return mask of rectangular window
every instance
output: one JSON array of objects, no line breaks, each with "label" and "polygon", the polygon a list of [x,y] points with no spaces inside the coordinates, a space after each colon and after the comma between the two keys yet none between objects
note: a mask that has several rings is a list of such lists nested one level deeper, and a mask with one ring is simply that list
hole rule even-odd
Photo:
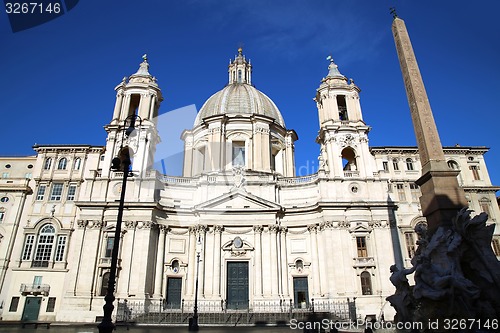
[{"label": "rectangular window", "polygon": [[9,309],[9,312],[17,312],[18,305],[19,303],[20,297],[12,297]]},{"label": "rectangular window", "polygon": [[410,187],[411,197],[413,202],[418,202],[419,200],[420,195],[420,191],[418,185],[414,183],[410,183]]},{"label": "rectangular window", "polygon": [[54,312],[55,307],[56,299],[55,297],[49,297],[47,303],[46,313],[47,312]]},{"label": "rectangular window", "polygon": [[39,201],[43,200],[45,195],[46,189],[46,185],[40,185],[38,189],[37,196],[36,195],[36,200]]},{"label": "rectangular window", "polygon": [[34,260],[42,265],[38,267],[47,267],[48,263],[51,258],[52,253],[52,249],[54,241],[54,235],[40,235],[39,237],[37,246]]},{"label": "rectangular window", "polygon": [[412,232],[408,232],[406,233],[405,234],[405,239],[407,251],[407,257],[411,259],[415,255],[416,247],[414,239],[414,233]]},{"label": "rectangular window", "polygon": [[31,179],[32,177],[32,173],[26,173],[25,175],[25,179]]},{"label": "rectangular window", "polygon": [[396,186],[399,198],[399,201],[406,201],[406,196],[404,186],[404,184],[396,184]]},{"label": "rectangular window", "polygon": [[23,251],[22,260],[30,260],[34,244],[35,235],[31,234],[26,236],[25,245]]},{"label": "rectangular window", "polygon": [[66,235],[61,235],[59,236],[58,236],[56,249],[54,261],[59,262],[64,260],[64,255],[67,237]]},{"label": "rectangular window", "polygon": [[500,257],[500,239],[498,238],[494,238],[492,241],[492,247],[494,252],[497,257]]},{"label": "rectangular window", "polygon": [[232,156],[233,166],[244,166],[245,164],[245,143],[243,142],[233,142],[232,151]]},{"label": "rectangular window", "polygon": [[106,258],[110,258],[112,255],[113,248],[114,244],[114,237],[108,237],[106,241],[106,245],[104,257]]},{"label": "rectangular window", "polygon": [[5,212],[1,212],[0,210],[0,222],[2,222],[5,216]]},{"label": "rectangular window", "polygon": [[388,163],[387,161],[384,161],[382,162],[383,166],[383,170],[386,172],[390,171],[389,170]]},{"label": "rectangular window", "polygon": [[42,284],[42,282],[43,276],[34,276],[33,283],[34,286],[38,286]]},{"label": "rectangular window", "polygon": [[368,256],[367,252],[366,239],[365,237],[356,237],[357,249],[357,254],[359,258],[366,257]]},{"label": "rectangular window", "polygon": [[479,169],[479,167],[474,165],[470,165],[472,166],[469,166],[469,168],[471,171],[473,175],[474,180],[480,180]]},{"label": "rectangular window", "polygon": [[50,200],[53,201],[60,201],[62,193],[63,185],[62,183],[54,183],[52,189],[51,195],[50,196]]},{"label": "rectangular window", "polygon": [[67,198],[68,201],[74,201],[75,199],[76,189],[76,185],[69,185],[68,189]]},{"label": "rectangular window", "polygon": [[9,173],[7,172],[3,172],[2,174],[2,178],[9,178]]}]

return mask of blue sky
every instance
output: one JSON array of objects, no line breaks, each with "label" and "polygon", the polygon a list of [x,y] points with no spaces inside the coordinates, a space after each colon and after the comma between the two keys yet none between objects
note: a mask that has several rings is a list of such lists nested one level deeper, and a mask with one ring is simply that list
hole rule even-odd
[{"label": "blue sky", "polygon": [[106,134],[103,128],[111,119],[115,98],[114,88],[122,79],[136,71],[144,53],[148,54],[151,73],[157,77],[165,99],[159,111],[163,113],[193,104],[199,109],[204,101],[227,83],[227,64],[241,44],[253,65],[253,83],[277,104],[289,129],[295,129],[299,136],[296,146],[296,167],[315,171],[319,149],[315,139],[318,129],[317,109],[312,99],[321,79],[327,72],[327,56],[331,54],[344,75],[353,79],[361,89],[361,104],[365,122],[373,128],[369,136],[371,146],[416,144],[408,106],[391,31],[389,7],[394,6],[408,27],[443,144],[479,145],[492,148],[486,157],[492,182],[500,186],[500,144],[497,133],[500,108],[500,29],[498,21],[500,1],[492,0],[465,1],[355,0],[346,1],[322,0],[225,1],[205,0],[82,1],[73,10],[50,22],[28,30],[12,33],[5,12],[0,13],[2,79],[0,83],[0,109],[2,116],[0,155],[31,155],[33,144],[78,143],[104,145]]}]

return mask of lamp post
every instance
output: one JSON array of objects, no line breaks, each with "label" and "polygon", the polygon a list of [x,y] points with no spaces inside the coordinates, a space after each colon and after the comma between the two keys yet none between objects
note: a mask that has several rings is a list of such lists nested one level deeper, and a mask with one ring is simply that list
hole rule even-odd
[{"label": "lamp post", "polygon": [[199,273],[200,256],[201,250],[201,237],[199,234],[197,242],[197,250],[196,248],[197,256],[197,262],[195,286],[195,300],[194,307],[193,316],[189,321],[189,331],[197,331],[199,330],[198,319],[198,295]]},{"label": "lamp post", "polygon": [[[111,333],[115,329],[115,325],[112,321],[112,314],[114,307],[113,303],[115,299],[114,293],[115,289],[119,246],[121,234],[121,227],[123,216],[125,195],[128,176],[129,176],[131,163],[129,151],[123,149],[123,143],[126,138],[134,135],[135,123],[136,119],[142,122],[141,118],[137,115],[131,115],[124,120],[122,142],[120,150],[120,157],[115,157],[112,161],[111,170],[116,171],[122,171],[123,175],[121,191],[114,237],[109,278],[108,283],[107,292],[105,298],[105,305],[103,306],[104,314],[103,318],[100,324],[98,325],[99,333]],[[129,122],[129,127],[127,128],[127,122]]]}]

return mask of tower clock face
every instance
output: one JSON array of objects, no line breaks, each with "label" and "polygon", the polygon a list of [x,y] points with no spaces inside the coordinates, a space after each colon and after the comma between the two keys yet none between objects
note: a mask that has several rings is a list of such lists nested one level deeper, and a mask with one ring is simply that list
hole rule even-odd
[{"label": "tower clock face", "polygon": [[233,241],[233,246],[236,248],[241,248],[243,246],[243,242],[241,238],[239,237],[235,237]]}]

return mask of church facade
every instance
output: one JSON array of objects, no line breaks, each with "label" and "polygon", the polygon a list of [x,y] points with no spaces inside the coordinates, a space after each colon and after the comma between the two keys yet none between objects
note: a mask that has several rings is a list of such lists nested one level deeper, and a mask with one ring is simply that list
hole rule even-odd
[{"label": "church facade", "polygon": [[[363,121],[360,103],[360,89],[343,75],[332,60],[316,92],[318,118],[319,170],[313,174],[299,177],[295,176],[294,143],[298,138],[295,131],[286,127],[284,118],[272,100],[252,85],[252,66],[239,49],[228,70],[228,84],[209,98],[200,110],[192,128],[183,131],[184,163],[182,177],[165,175],[152,168],[156,146],[160,139],[156,124],[162,93],[145,59],[136,73],[125,79],[116,87],[117,97],[111,121],[105,128],[108,134],[105,145],[35,145],[35,156],[0,158],[0,282],[1,319],[10,321],[25,320],[72,322],[93,322],[102,315],[109,274],[123,173],[111,171],[112,160],[126,149],[132,158],[132,175],[127,182],[115,296],[119,299],[142,303],[160,302],[165,311],[176,311],[193,302],[198,278],[199,311],[268,311],[271,307],[302,310],[313,306],[335,312],[331,304],[348,301],[354,303],[357,317],[392,315],[393,311],[384,299],[395,292],[389,280],[391,264],[409,267],[416,248],[415,225],[425,222],[419,204],[420,190],[416,184],[421,168],[417,148],[400,146],[372,147],[368,145],[369,126]],[[500,216],[495,193],[499,188],[491,185],[484,157],[487,147],[444,147],[448,168],[461,171],[457,177],[472,210],[489,214],[489,223],[496,225],[493,248],[500,257]],[[135,125],[135,135],[126,135],[123,124],[126,119],[138,115]]]}]

